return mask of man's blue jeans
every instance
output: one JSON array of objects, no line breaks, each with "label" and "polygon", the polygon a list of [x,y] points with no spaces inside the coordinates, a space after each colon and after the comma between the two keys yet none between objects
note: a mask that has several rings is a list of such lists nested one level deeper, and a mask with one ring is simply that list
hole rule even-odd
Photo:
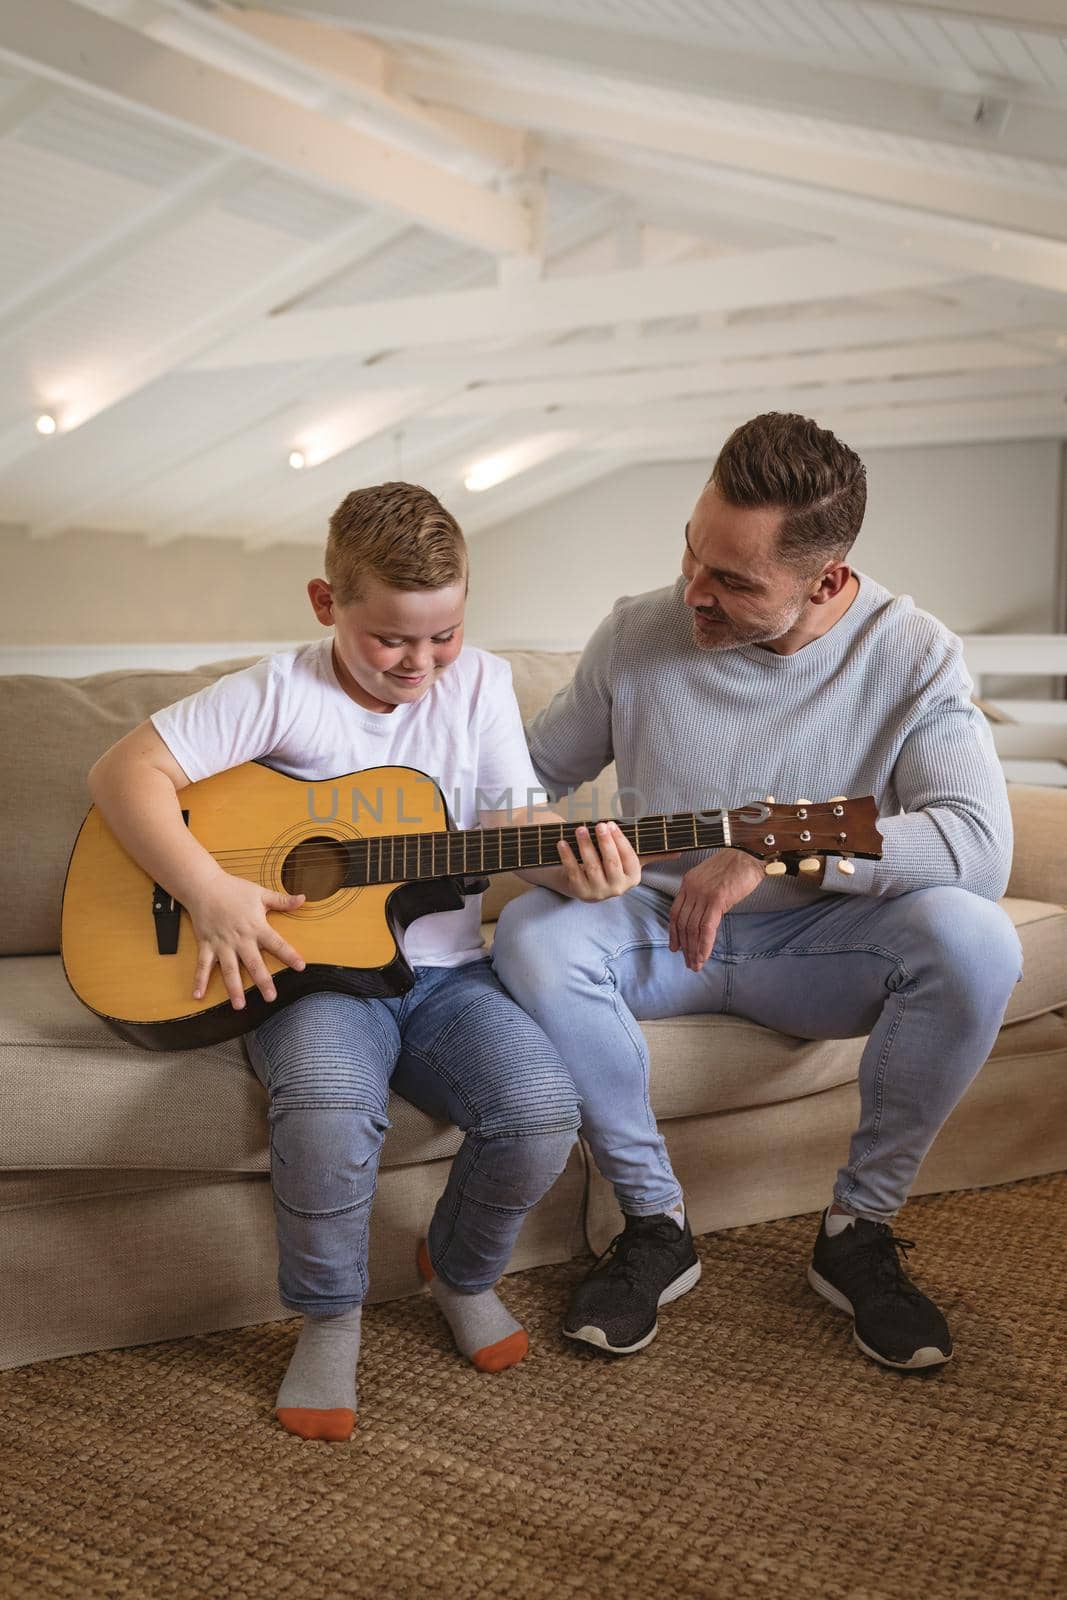
[{"label": "man's blue jeans", "polygon": [[388,1126],[388,1089],[467,1133],[429,1227],[427,1243],[434,1269],[444,1281],[460,1291],[476,1292],[492,1286],[506,1267],[525,1215],[561,1174],[575,1140],[579,1117],[574,1086],[555,1049],[537,1025],[502,991],[487,958],[455,967],[419,967],[414,987],[401,997],[365,1001],[329,992],[302,998],[244,1037],[249,1060],[268,1092],[272,1183],[279,1249],[279,1293],[288,1308],[320,1317],[351,1310],[366,1297],[368,1227],[381,1147]]},{"label": "man's blue jeans", "polygon": [[[904,1204],[920,1163],[944,1122],[988,1056],[1021,969],[1021,948],[1009,917],[998,905],[956,888],[935,887],[891,898],[824,893],[802,907],[770,913],[731,912],[722,919],[711,958],[697,974],[667,945],[671,898],[642,884],[619,898],[590,907],[537,888],[509,904],[501,915],[493,946],[494,965],[505,986],[553,1040],[570,1068],[582,1103],[583,1131],[625,1214],[646,1215],[667,1211],[681,1195],[649,1102],[647,1049],[636,1021],[697,1013],[735,1014],[791,1036],[814,1040],[869,1036],[860,1064],[861,1120],[833,1193],[845,1210],[878,1222],[890,1220]],[[714,1072],[714,1035],[709,1035],[709,1071]]]}]

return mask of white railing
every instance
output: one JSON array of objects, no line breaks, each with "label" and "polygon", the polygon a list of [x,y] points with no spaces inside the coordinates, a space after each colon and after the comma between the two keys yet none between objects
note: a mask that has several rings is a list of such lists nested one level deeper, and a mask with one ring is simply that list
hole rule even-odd
[{"label": "white railing", "polygon": [[77,677],[118,670],[187,670],[210,663],[246,657],[253,658],[290,648],[301,641],[211,641],[202,643],[164,642],[0,647],[0,675],[24,673],[48,676]]},{"label": "white railing", "polygon": [[1067,787],[1067,700],[1037,700],[1000,694],[992,699],[982,691],[987,677],[1046,676],[1067,679],[1067,634],[1039,635],[971,635],[963,637],[965,659],[993,725],[994,742],[1009,780]]}]

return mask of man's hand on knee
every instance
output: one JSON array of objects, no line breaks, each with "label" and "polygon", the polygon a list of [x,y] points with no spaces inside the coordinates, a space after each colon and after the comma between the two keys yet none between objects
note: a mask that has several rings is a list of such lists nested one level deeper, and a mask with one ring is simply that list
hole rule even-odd
[{"label": "man's hand on knee", "polygon": [[671,909],[669,928],[669,947],[671,951],[683,951],[687,967],[694,971],[700,971],[712,952],[722,916],[763,882],[764,872],[758,861],[742,852],[727,848],[717,852],[685,873]]}]

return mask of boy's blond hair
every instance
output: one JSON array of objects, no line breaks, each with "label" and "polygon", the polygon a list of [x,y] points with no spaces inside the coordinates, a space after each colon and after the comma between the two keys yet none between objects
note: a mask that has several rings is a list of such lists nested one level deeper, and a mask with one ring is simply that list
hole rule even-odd
[{"label": "boy's blond hair", "polygon": [[391,482],[351,491],[330,518],[324,568],[336,604],[345,605],[364,597],[363,584],[369,576],[392,588],[407,590],[439,589],[467,581],[468,563],[466,544],[458,523],[427,488],[402,482]]}]

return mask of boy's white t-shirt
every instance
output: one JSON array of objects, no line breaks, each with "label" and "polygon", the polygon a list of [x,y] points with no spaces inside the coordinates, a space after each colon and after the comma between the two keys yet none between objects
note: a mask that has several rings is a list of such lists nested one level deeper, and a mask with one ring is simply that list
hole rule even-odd
[{"label": "boy's white t-shirt", "polygon": [[[273,654],[152,715],[150,721],[193,783],[253,759],[299,780],[329,779],[381,766],[411,766],[440,784],[455,828],[478,827],[478,810],[501,810],[546,802],[529,756],[508,662],[481,650],[466,646],[420,699],[382,714],[362,708],[342,688],[334,670],[331,637],[292,650]],[[459,911],[432,913],[411,923],[404,936],[405,954],[412,965],[453,966],[484,955],[480,926],[481,896],[472,896]],[[340,794],[339,806],[349,806],[348,790]],[[337,812],[350,821],[350,809]]]}]

